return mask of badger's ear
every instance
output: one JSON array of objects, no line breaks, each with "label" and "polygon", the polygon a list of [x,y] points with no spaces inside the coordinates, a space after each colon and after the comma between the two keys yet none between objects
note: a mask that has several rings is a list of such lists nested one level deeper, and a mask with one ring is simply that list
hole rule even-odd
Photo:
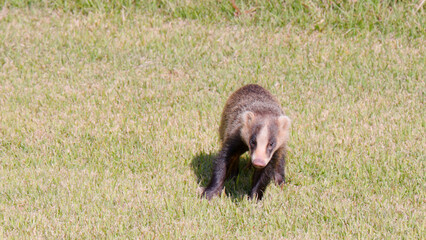
[{"label": "badger's ear", "polygon": [[281,133],[280,135],[283,136],[284,139],[288,139],[290,130],[291,122],[290,118],[286,116],[283,115],[278,118],[278,122],[280,127]]},{"label": "badger's ear", "polygon": [[249,142],[250,134],[251,130],[250,130],[255,118],[255,116],[253,112],[247,111],[242,114],[241,119],[242,123],[241,130],[240,135],[241,133],[241,137],[245,143],[249,146]]},{"label": "badger's ear", "polygon": [[254,113],[250,111],[247,111],[242,114],[242,122],[244,126],[249,127],[253,122],[255,117]]}]

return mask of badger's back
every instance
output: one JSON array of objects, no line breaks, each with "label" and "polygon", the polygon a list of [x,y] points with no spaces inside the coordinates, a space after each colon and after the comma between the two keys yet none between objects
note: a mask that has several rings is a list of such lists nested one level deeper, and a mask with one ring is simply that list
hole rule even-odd
[{"label": "badger's back", "polygon": [[279,116],[283,114],[282,110],[278,102],[274,96],[261,86],[254,84],[249,84],[239,89],[230,96],[227,101],[223,110],[221,120],[219,131],[221,141],[222,141],[232,135],[238,134],[241,127],[241,114],[246,111],[250,111],[263,116],[271,115],[272,116]]}]

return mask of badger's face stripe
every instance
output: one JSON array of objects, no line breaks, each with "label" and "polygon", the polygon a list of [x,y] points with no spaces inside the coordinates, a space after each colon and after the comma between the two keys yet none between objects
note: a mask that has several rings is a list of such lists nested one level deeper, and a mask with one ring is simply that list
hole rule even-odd
[{"label": "badger's face stripe", "polygon": [[[285,116],[260,118],[250,114],[246,114],[246,117],[243,119],[241,132],[241,136],[244,142],[248,145],[252,162],[255,167],[262,168],[266,166],[269,162],[277,149],[284,145],[288,137],[290,123],[290,119]],[[248,120],[245,118],[251,118]]]},{"label": "badger's face stripe", "polygon": [[261,168],[266,166],[270,160],[273,154],[275,146],[274,145],[274,141],[273,126],[267,121],[263,122],[263,124],[260,124],[255,127],[250,139],[250,150],[252,162],[255,167]]},{"label": "badger's face stripe", "polygon": [[266,147],[268,144],[269,134],[269,130],[267,126],[263,126],[257,135],[256,140],[256,146],[253,153],[253,157],[256,158],[261,158],[263,159],[267,157],[266,151]]}]

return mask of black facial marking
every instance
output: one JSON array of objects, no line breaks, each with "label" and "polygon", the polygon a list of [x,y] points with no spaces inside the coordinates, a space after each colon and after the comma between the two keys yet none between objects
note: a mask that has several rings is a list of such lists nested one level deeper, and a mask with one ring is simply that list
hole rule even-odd
[{"label": "black facial marking", "polygon": [[269,138],[267,148],[267,152],[270,157],[273,153],[273,149],[275,148],[276,144],[276,137],[278,134],[278,128],[276,124],[269,124],[269,129],[268,127],[269,134]]},{"label": "black facial marking", "polygon": [[252,137],[253,138],[251,138],[249,143],[251,147],[255,146],[257,142],[256,143],[256,139]]},{"label": "black facial marking", "polygon": [[254,126],[253,131],[250,137],[249,142],[249,143],[251,150],[255,149],[257,142],[257,136],[262,126],[259,124],[258,124]]}]

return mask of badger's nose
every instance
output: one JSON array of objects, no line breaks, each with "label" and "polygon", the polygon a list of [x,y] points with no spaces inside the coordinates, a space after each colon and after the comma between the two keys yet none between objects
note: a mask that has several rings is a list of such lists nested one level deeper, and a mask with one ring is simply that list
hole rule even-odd
[{"label": "badger's nose", "polygon": [[266,165],[266,161],[265,161],[261,159],[257,158],[253,160],[252,163],[254,167],[259,169],[260,168],[264,168]]}]

